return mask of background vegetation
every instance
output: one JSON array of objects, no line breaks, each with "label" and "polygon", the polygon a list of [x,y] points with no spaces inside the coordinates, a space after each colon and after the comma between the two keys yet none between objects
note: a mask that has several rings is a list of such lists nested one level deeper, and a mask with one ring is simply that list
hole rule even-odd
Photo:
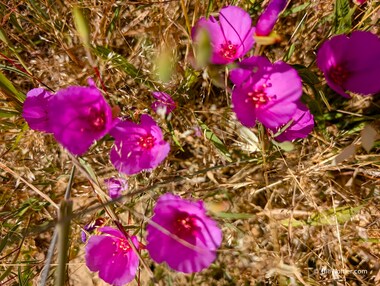
[{"label": "background vegetation", "polygon": [[[53,136],[30,130],[21,115],[24,96],[30,89],[40,86],[55,90],[72,85],[85,85],[89,77],[94,78],[110,104],[124,115],[136,120],[144,112],[155,116],[171,144],[171,153],[164,163],[152,172],[129,177],[129,190],[121,200],[110,205],[123,223],[144,241],[144,221],[141,215],[150,216],[155,201],[161,193],[173,192],[183,196],[203,199],[223,230],[224,239],[216,261],[210,268],[196,275],[176,274],[163,265],[154,264],[143,250],[142,255],[148,269],[141,266],[135,284],[152,285],[151,275],[161,285],[380,285],[380,161],[378,136],[379,124],[379,96],[343,98],[329,89],[315,64],[316,52],[321,43],[334,34],[347,33],[357,29],[379,34],[379,1],[371,0],[359,7],[347,0],[325,1],[291,1],[274,28],[283,41],[262,51],[271,61],[284,60],[298,69],[304,84],[303,101],[307,103],[315,117],[316,127],[307,139],[279,146],[268,141],[260,129],[245,129],[237,122],[231,108],[230,94],[223,88],[226,81],[224,70],[214,67],[207,70],[195,69],[190,34],[191,27],[200,17],[216,13],[226,4],[237,5],[249,11],[254,23],[268,1],[243,0],[239,1],[69,1],[1,1],[0,60],[0,285],[34,285],[39,281],[54,234],[58,210],[53,206],[62,202],[71,176],[74,180],[70,190],[73,203],[73,217],[70,223],[68,268],[67,275],[69,285],[102,285],[97,275],[88,271],[84,263],[84,246],[79,236],[84,226],[100,216],[110,221],[94,189],[99,186],[104,190],[103,179],[118,175],[107,157],[113,141],[107,136],[77,161],[56,143]],[[164,91],[172,95],[178,106],[168,121],[152,113],[150,105],[154,100],[150,92],[156,90]],[[90,34],[89,43],[84,45],[74,23],[73,8],[79,6],[88,20]],[[52,252],[52,265],[48,273],[48,285],[52,284],[57,264],[57,250]],[[335,276],[330,270],[347,271]],[[70,175],[74,165],[76,169],[74,176]]]}]

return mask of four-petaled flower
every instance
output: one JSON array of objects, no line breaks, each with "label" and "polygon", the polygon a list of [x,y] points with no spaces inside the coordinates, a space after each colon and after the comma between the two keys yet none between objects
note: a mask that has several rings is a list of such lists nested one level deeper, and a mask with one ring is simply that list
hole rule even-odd
[{"label": "four-petaled flower", "polygon": [[380,38],[370,32],[358,31],[354,31],[349,38],[345,35],[338,35],[333,37],[329,40],[325,41],[317,53],[317,64],[324,74],[328,85],[335,91],[341,95],[348,98],[350,97],[347,91],[363,95],[370,95],[380,92]]},{"label": "four-petaled flower", "polygon": [[252,47],[254,43],[253,34],[255,29],[251,26],[252,22],[249,14],[239,7],[233,6],[228,6],[220,10],[219,17],[219,23],[212,15],[207,21],[205,18],[201,18],[193,28],[192,33],[192,38],[195,43],[197,43],[199,34],[202,29],[207,32],[210,39],[212,54],[210,62],[214,64],[227,64],[245,55]]},{"label": "four-petaled flower", "polygon": [[110,155],[111,161],[118,171],[122,172],[128,175],[136,174],[143,170],[149,170],[158,166],[167,156],[170,150],[170,145],[164,141],[161,129],[149,115],[145,114],[141,116],[140,124],[129,121],[123,121],[119,123],[110,131],[110,135],[115,138],[115,145],[111,151]]},{"label": "four-petaled flower", "polygon": [[[105,235],[97,235],[91,236],[85,248],[85,258],[87,267],[92,271],[95,272],[99,271],[99,277],[106,282],[115,286],[124,285],[134,279],[139,264],[139,260],[138,256],[132,248],[124,234],[119,230],[109,227],[102,227],[97,230]],[[137,250],[140,247],[136,236],[130,236],[130,239]]]},{"label": "four-petaled flower", "polygon": [[275,128],[289,121],[294,114],[297,108],[297,102],[300,98],[302,94],[302,83],[297,71],[287,64],[280,61],[273,64],[263,57],[251,57],[242,61],[238,68],[231,71],[230,78],[235,85],[232,95],[233,108],[239,121],[244,125],[248,127],[254,127],[257,121],[261,122],[266,128]]},{"label": "four-petaled flower", "polygon": [[112,112],[111,108],[106,101],[99,90],[97,89],[92,80],[89,80],[89,87],[77,86],[73,86],[60,90],[53,96],[49,100],[48,105],[49,129],[53,133],[56,140],[72,153],[76,155],[81,155],[85,153],[94,141],[103,137],[119,121],[112,118]]},{"label": "four-petaled flower", "polygon": [[164,194],[159,199],[154,209],[154,214],[151,219],[151,223],[147,226],[147,249],[152,259],[158,263],[165,262],[174,270],[186,273],[191,273],[198,272],[207,267],[216,259],[216,251],[220,246],[222,239],[222,233],[216,222],[206,215],[206,211],[202,201],[195,202],[183,199],[178,196],[170,194]]},{"label": "four-petaled flower", "polygon": [[169,114],[176,108],[176,104],[169,94],[168,94],[164,92],[152,92],[152,94],[157,100],[152,103],[151,108],[157,113],[159,113],[161,109],[163,113],[167,115],[168,114]]}]

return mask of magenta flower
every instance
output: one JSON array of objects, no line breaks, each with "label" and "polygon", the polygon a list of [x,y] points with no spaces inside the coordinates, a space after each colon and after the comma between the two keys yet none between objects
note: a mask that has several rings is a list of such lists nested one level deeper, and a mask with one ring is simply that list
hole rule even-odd
[{"label": "magenta flower", "polygon": [[136,174],[143,170],[149,170],[158,166],[167,156],[170,150],[170,145],[166,142],[163,139],[162,131],[153,119],[148,115],[143,114],[141,117],[140,124],[129,121],[125,121],[121,122],[114,128],[110,131],[110,135],[115,138],[115,145],[111,151],[110,155],[111,161],[117,170],[128,175]]},{"label": "magenta flower", "polygon": [[152,92],[153,96],[157,99],[151,106],[152,109],[157,113],[158,113],[160,109],[164,111],[164,114],[169,114],[176,108],[176,104],[173,100],[169,94],[162,92]]},{"label": "magenta flower", "polygon": [[380,38],[370,32],[356,31],[349,37],[342,35],[335,36],[323,43],[317,54],[317,64],[324,74],[329,87],[341,95],[348,98],[350,97],[346,91],[364,95],[370,95],[380,92]]},{"label": "magenta flower", "polygon": [[94,141],[103,137],[118,121],[113,119],[111,108],[105,100],[101,93],[95,86],[92,80],[89,80],[90,87],[76,86],[72,86],[58,91],[55,96],[52,96],[48,105],[49,128],[54,135],[57,141],[72,153],[76,155],[81,155],[86,152]]},{"label": "magenta flower", "polygon": [[273,64],[263,57],[251,57],[242,61],[238,68],[231,71],[230,78],[235,85],[232,95],[233,108],[239,121],[244,125],[248,127],[254,127],[257,121],[261,122],[266,128],[275,128],[284,124],[290,120],[296,111],[297,107],[297,102],[302,94],[302,83],[297,71],[287,64],[280,61]]},{"label": "magenta flower", "polygon": [[268,36],[271,32],[276,22],[281,11],[285,8],[287,1],[288,0],[271,0],[267,7],[264,11],[260,16],[257,22],[255,34],[258,36]]},{"label": "magenta flower", "polygon": [[[106,282],[115,286],[124,285],[134,279],[139,263],[139,259],[137,255],[131,247],[127,239],[121,231],[110,227],[102,227],[97,230],[106,235],[95,235],[90,238],[85,248],[85,258],[87,267],[92,271],[95,272],[99,271],[99,277]],[[131,236],[130,238],[136,248],[139,249],[139,244],[136,236]]]},{"label": "magenta flower", "polygon": [[109,193],[109,197],[110,195],[111,199],[115,199],[121,196],[122,192],[126,191],[128,188],[128,183],[125,179],[121,178],[108,178],[110,179],[105,179],[104,181]]},{"label": "magenta flower", "polygon": [[25,101],[23,107],[23,113],[22,115],[27,122],[30,128],[36,130],[46,132],[50,132],[49,126],[48,113],[48,102],[52,95],[52,94],[42,88],[34,88],[27,93]]},{"label": "magenta flower", "polygon": [[[170,194],[164,194],[159,199],[154,209],[154,214],[150,221],[152,221],[147,227],[147,249],[152,259],[158,263],[165,262],[174,270],[186,273],[198,272],[207,267],[216,259],[216,250],[220,247],[222,239],[222,233],[216,222],[206,215],[206,211],[202,201],[195,202],[183,199],[178,196]],[[163,228],[166,233],[161,230],[154,224],[157,224]]]},{"label": "magenta flower", "polygon": [[241,8],[234,6],[229,6],[222,8],[219,14],[219,23],[212,15],[207,21],[205,18],[201,18],[193,28],[192,33],[192,38],[195,43],[198,41],[197,37],[200,30],[203,29],[207,32],[210,38],[212,53],[210,61],[214,64],[227,64],[245,55],[252,47],[254,43],[253,35],[254,31],[254,27],[251,27],[252,22],[249,14]]},{"label": "magenta flower", "polygon": [[[306,106],[300,102],[298,102],[297,107],[298,107],[295,113],[292,118],[293,122],[291,123],[289,127],[280,134],[273,139],[280,142],[287,141],[291,141],[297,139],[306,138],[314,128],[314,118]],[[272,129],[273,133],[276,133],[280,127],[276,129]]]}]

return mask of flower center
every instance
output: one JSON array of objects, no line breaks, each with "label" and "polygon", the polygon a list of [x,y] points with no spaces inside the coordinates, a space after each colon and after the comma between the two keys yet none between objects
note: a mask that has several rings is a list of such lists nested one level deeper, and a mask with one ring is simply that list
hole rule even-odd
[{"label": "flower center", "polygon": [[328,73],[333,82],[340,86],[345,83],[350,74],[350,72],[345,69],[342,65],[335,65],[330,68]]},{"label": "flower center", "polygon": [[152,148],[154,146],[155,142],[155,138],[150,134],[146,135],[139,138],[138,145],[143,148],[148,150]]},{"label": "flower center", "polygon": [[182,238],[187,236],[189,235],[193,235],[197,232],[198,228],[197,223],[196,225],[197,219],[193,216],[183,212],[180,212],[177,217],[175,223],[175,234]]},{"label": "flower center", "polygon": [[131,248],[127,240],[123,239],[119,239],[117,243],[117,251],[123,252],[124,253],[128,252]]},{"label": "flower center", "polygon": [[90,109],[90,120],[91,124],[95,130],[99,131],[104,129],[106,122],[106,117],[104,111],[98,110],[91,108]]},{"label": "flower center", "polygon": [[[127,240],[125,239],[119,239],[115,242],[114,240],[113,245],[116,245],[116,248],[113,253],[112,256],[116,257],[121,254],[121,255],[125,256],[128,255],[129,252],[131,248]],[[111,263],[115,263],[115,258],[114,260],[113,258]]]},{"label": "flower center", "polygon": [[228,41],[223,44],[221,44],[221,48],[219,52],[220,52],[221,56],[227,59],[231,60],[235,58],[237,51],[237,45],[232,44],[231,41]]},{"label": "flower center", "polygon": [[255,87],[253,91],[247,93],[248,97],[245,101],[246,103],[251,102],[254,104],[255,108],[258,108],[268,103],[272,99],[270,95],[269,97],[266,92],[266,88],[272,85],[269,84],[264,84],[258,87]]}]

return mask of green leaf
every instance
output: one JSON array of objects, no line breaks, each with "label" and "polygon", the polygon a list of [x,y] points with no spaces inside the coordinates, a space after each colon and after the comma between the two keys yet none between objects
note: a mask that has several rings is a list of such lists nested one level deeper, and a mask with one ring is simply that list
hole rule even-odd
[{"label": "green leaf", "polygon": [[10,238],[14,233],[20,225],[21,224],[17,224],[11,228],[7,233],[0,241],[0,253],[2,253],[2,251],[5,247],[7,245],[8,241]]},{"label": "green leaf", "polygon": [[17,68],[10,66],[8,66],[0,64],[0,69],[2,70],[6,70],[12,72],[14,72],[25,77],[31,78],[31,76],[27,73]]},{"label": "green leaf", "polygon": [[338,34],[347,33],[351,30],[352,24],[352,16],[356,8],[350,9],[350,1],[348,0],[336,0],[335,7],[335,34]]},{"label": "green leaf", "polygon": [[8,37],[7,36],[4,30],[0,27],[0,40],[4,42],[6,45],[10,46],[11,44]]},{"label": "green leaf", "polygon": [[94,171],[90,165],[91,164],[89,164],[83,159],[79,157],[78,159],[80,163],[85,169],[95,182],[98,182],[97,177]]},{"label": "green leaf", "polygon": [[25,99],[25,95],[20,92],[17,91],[17,90],[10,81],[6,78],[4,74],[0,72],[0,90],[1,90],[14,101],[21,107]]},{"label": "green leaf", "polygon": [[364,206],[360,205],[361,206],[355,207],[345,206],[327,210],[320,213],[316,213],[310,216],[306,221],[302,220],[288,219],[281,220],[281,224],[287,227],[290,223],[293,227],[304,226],[319,226],[328,225],[343,224],[350,220],[353,216],[357,215]]},{"label": "green leaf", "polygon": [[221,154],[228,162],[232,162],[231,155],[228,151],[226,147],[222,141],[216,136],[206,124],[199,120],[198,119],[199,124],[203,131],[206,138],[211,141],[212,144],[219,150]]},{"label": "green leaf", "polygon": [[178,138],[175,134],[172,124],[168,121],[167,120],[167,125],[173,140],[178,147],[179,147],[182,152],[184,152],[184,149],[183,149],[181,144],[180,143]]},{"label": "green leaf", "polygon": [[224,219],[232,219],[236,220],[241,219],[247,219],[254,218],[255,216],[254,214],[246,213],[234,213],[220,212],[216,212],[218,213],[214,213],[214,215]]},{"label": "green leaf", "polygon": [[286,54],[284,55],[283,60],[285,62],[287,62],[291,57],[295,50],[295,43],[292,43],[292,44],[289,48]]},{"label": "green leaf", "polygon": [[12,117],[17,115],[21,115],[19,114],[21,113],[15,110],[12,110],[8,109],[0,108],[0,117],[3,118],[7,118]]},{"label": "green leaf", "polygon": [[289,152],[293,150],[294,150],[294,144],[292,142],[288,141],[280,142],[272,141],[272,142],[283,150],[287,152]]},{"label": "green leaf", "polygon": [[207,9],[206,12],[206,18],[208,18],[212,10],[213,6],[213,0],[209,0],[208,3]]},{"label": "green leaf", "polygon": [[22,127],[22,128],[21,132],[19,132],[15,140],[14,141],[13,145],[12,143],[12,147],[11,149],[13,150],[19,145],[20,141],[24,135],[25,133],[25,131],[29,130],[29,125],[26,123],[24,123]]},{"label": "green leaf", "polygon": [[294,6],[289,9],[287,9],[282,13],[281,17],[286,17],[290,15],[291,14],[295,14],[302,11],[307,9],[311,4],[310,2],[307,2],[300,5]]},{"label": "green leaf", "polygon": [[317,121],[323,120],[330,121],[336,120],[343,117],[343,114],[338,112],[327,112],[329,113],[325,113],[322,115],[317,115],[316,118]]},{"label": "green leaf", "polygon": [[107,36],[111,34],[112,33],[116,26],[116,24],[119,18],[120,14],[121,7],[120,6],[116,6],[114,11],[113,16],[107,29]]},{"label": "green leaf", "polygon": [[358,241],[366,243],[371,243],[380,244],[380,238],[370,238],[366,239],[361,239]]}]

